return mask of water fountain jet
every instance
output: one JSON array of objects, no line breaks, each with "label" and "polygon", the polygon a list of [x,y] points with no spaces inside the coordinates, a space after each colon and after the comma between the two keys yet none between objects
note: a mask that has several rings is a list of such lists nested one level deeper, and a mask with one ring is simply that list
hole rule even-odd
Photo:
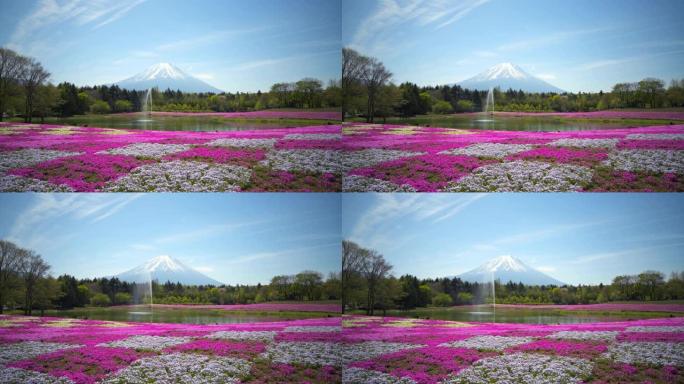
[{"label": "water fountain jet", "polygon": [[[493,115],[495,105],[494,98],[494,89],[490,88],[487,93],[485,104],[483,109],[484,119],[478,119],[474,121],[479,122],[485,123],[494,122]],[[491,118],[487,118],[488,115]]]}]

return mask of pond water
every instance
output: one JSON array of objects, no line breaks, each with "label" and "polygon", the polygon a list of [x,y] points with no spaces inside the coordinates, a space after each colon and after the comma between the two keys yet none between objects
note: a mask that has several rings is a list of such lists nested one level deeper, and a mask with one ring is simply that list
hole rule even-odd
[{"label": "pond water", "polygon": [[561,324],[584,323],[612,321],[622,321],[633,319],[662,317],[668,315],[660,312],[631,312],[627,313],[603,311],[565,311],[550,309],[521,309],[503,308],[494,310],[489,306],[477,307],[471,306],[467,307],[437,308],[423,308],[406,311],[387,311],[387,316],[393,316],[469,322],[523,323],[532,324]]},{"label": "pond water", "polygon": [[152,310],[147,306],[130,306],[126,307],[94,308],[80,308],[68,310],[53,310],[44,312],[46,316],[52,316],[96,320],[143,322],[170,323],[205,324],[242,323],[280,321],[325,316],[318,313],[286,312],[236,311],[201,309],[182,309],[156,308]]},{"label": "pond water", "polygon": [[141,115],[130,114],[132,115],[107,115],[99,116],[91,115],[62,118],[54,118],[46,119],[46,123],[82,126],[86,125],[94,127],[151,130],[176,131],[232,131],[296,127],[301,126],[326,124],[325,121],[310,120],[266,119],[254,119],[232,120],[209,116],[184,117],[164,116],[145,117]]},{"label": "pond water", "polygon": [[470,115],[466,116],[423,116],[401,119],[388,119],[387,124],[403,124],[451,128],[493,130],[526,131],[538,132],[573,131],[608,129],[664,124],[669,122],[648,122],[624,120],[611,120],[589,119],[583,120],[565,119],[547,116],[543,117],[505,117],[477,116]]}]

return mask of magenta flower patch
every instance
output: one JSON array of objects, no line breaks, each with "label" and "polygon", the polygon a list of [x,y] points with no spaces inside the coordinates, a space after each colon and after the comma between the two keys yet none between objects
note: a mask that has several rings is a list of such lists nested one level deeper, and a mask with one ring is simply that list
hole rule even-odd
[{"label": "magenta flower patch", "polygon": [[216,147],[196,147],[186,151],[172,154],[168,156],[164,159],[168,161],[177,160],[191,160],[204,161],[214,163],[229,163],[237,165],[248,166],[265,158],[265,151],[262,149],[249,148],[245,149],[235,149]]},{"label": "magenta flower patch", "polygon": [[92,192],[106,183],[128,173],[133,169],[145,163],[132,157],[120,155],[105,155],[87,154],[84,155],[60,158],[41,163],[31,168],[23,168],[12,170],[11,174],[48,181],[54,184],[65,184],[80,192]]}]

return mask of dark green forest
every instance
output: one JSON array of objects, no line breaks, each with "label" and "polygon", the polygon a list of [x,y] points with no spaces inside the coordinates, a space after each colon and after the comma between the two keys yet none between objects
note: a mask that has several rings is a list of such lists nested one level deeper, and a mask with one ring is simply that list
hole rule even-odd
[{"label": "dark green forest", "polygon": [[[363,117],[368,122],[373,122],[375,118],[400,117],[408,117],[427,114],[444,114],[482,111],[488,91],[465,89],[458,85],[419,86],[408,81],[397,85],[392,82],[392,74],[378,58],[365,56],[349,48],[344,48],[342,70],[342,108],[346,117]],[[684,79],[672,79],[668,85],[664,80],[653,78],[646,78],[636,82],[615,84],[610,92],[548,93],[532,93],[511,89],[505,90],[497,88],[493,90],[495,103],[494,110],[499,111],[530,112],[581,112],[621,108],[661,108],[684,107]]]},{"label": "dark green forest", "polygon": [[[143,287],[138,284],[121,281],[117,278],[105,278],[81,279],[65,274],[55,278],[50,274],[51,266],[38,254],[31,250],[22,248],[11,242],[0,239],[0,314],[5,309],[14,310],[18,309],[29,315],[35,310],[42,311],[55,308],[64,309],[88,306],[103,306],[145,303],[137,300],[136,293],[141,289],[149,290],[148,283]],[[154,304],[246,304],[279,301],[306,301],[339,300],[341,286],[339,276],[333,273],[326,277],[315,271],[303,271],[294,275],[281,275],[272,277],[268,284],[207,286],[189,286],[174,282],[151,282]]]},{"label": "dark green forest", "polygon": [[[376,250],[364,248],[351,241],[343,241],[342,281],[343,285],[342,298],[343,310],[355,310],[362,309],[371,315],[377,310],[398,309],[411,309],[419,307],[463,305],[488,303],[490,299],[491,283],[471,283],[455,277],[420,279],[411,275],[396,277],[392,274],[393,267]],[[571,285],[557,286],[551,285],[533,286],[515,282],[495,281],[496,304],[589,304],[616,301],[645,301],[678,300],[684,299],[684,272],[672,272],[668,279],[663,273],[656,271],[645,271],[637,275],[624,275],[614,277],[611,284],[587,285]]]},{"label": "dark green forest", "polygon": [[[36,60],[5,48],[0,48],[0,121],[5,117],[20,117],[26,122],[31,122],[35,118],[43,119],[49,116],[66,117],[91,113],[98,114],[136,112],[141,111],[146,91],[125,90],[116,85],[80,86],[65,82],[55,85],[49,82],[51,74]],[[341,86],[336,80],[325,84],[320,80],[312,78],[304,78],[295,82],[285,82],[273,84],[269,90],[253,92],[241,92],[216,94],[208,93],[189,93],[168,89],[164,90],[152,89],[153,111],[205,112],[239,112],[278,108],[313,109],[324,109],[339,108],[341,104]]]}]

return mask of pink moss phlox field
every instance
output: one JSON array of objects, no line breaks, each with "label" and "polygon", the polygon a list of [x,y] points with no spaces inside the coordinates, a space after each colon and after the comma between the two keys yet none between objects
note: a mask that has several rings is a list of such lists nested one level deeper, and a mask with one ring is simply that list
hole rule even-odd
[{"label": "pink moss phlox field", "polygon": [[247,359],[253,358],[265,351],[266,347],[264,343],[256,342],[242,342],[226,340],[202,339],[170,347],[164,350],[165,353],[182,352],[196,352],[219,356],[229,356]]},{"label": "pink moss phlox field", "polygon": [[[55,378],[66,378],[78,384],[91,384],[102,380],[137,381],[124,371],[135,371],[141,359],[147,360],[146,369],[157,370],[169,382],[182,382],[180,377],[195,366],[210,363],[215,365],[203,372],[202,377],[209,382],[235,382],[239,379],[259,383],[279,382],[340,383],[341,365],[331,365],[329,360],[315,360],[317,352],[309,353],[310,343],[336,344],[340,339],[340,317],[321,318],[255,323],[199,325],[194,324],[142,323],[70,319],[50,317],[29,317],[0,315],[0,377],[10,381],[15,369],[20,369],[24,378],[31,375],[46,374]],[[228,377],[219,365],[228,363],[239,367],[239,377]],[[291,354],[278,353],[278,348],[291,349]],[[321,338],[324,332],[337,337]],[[172,364],[186,364],[180,368]],[[143,382],[154,382],[155,377]]]},{"label": "pink moss phlox field", "polygon": [[212,147],[196,147],[189,150],[169,155],[164,158],[169,161],[176,160],[191,160],[206,161],[216,163],[231,163],[246,166],[252,165],[257,162],[264,159],[265,155],[265,151],[261,149],[235,149]]},{"label": "pink moss phlox field", "polygon": [[[534,192],[587,191],[684,191],[684,124],[626,128],[549,132],[502,131],[413,126],[350,124],[343,126],[343,148],[348,154],[363,150],[386,151],[404,151],[408,154],[388,161],[373,162],[370,158],[367,164],[356,162],[354,168],[347,169],[344,179],[350,181],[342,188],[349,191],[389,191],[406,185],[417,191],[473,192],[502,191]],[[448,162],[462,162],[454,167]],[[426,157],[417,157],[416,152]]]},{"label": "pink moss phlox field", "polygon": [[539,159],[554,162],[591,166],[607,158],[605,151],[595,150],[586,150],[570,148],[556,147],[542,147],[509,156],[506,159],[511,161],[524,159],[529,160]]},{"label": "pink moss phlox field", "polygon": [[[222,191],[231,190],[254,191],[301,191],[332,192],[341,190],[341,172],[332,170],[321,158],[331,158],[330,152],[337,153],[341,150],[340,125],[326,125],[234,131],[197,132],[191,131],[160,131],[109,129],[93,127],[72,127],[48,124],[0,123],[0,156],[5,165],[0,167],[0,191],[30,191],[49,188],[58,189],[70,188],[79,191],[119,191],[123,192],[156,191]],[[47,156],[50,161],[34,162],[31,156]],[[196,167],[197,162],[204,163],[201,167]],[[48,153],[58,153],[55,158]]]},{"label": "pink moss phlox field", "polygon": [[343,340],[350,347],[373,349],[385,345],[391,351],[366,357],[362,356],[346,364],[350,382],[375,376],[383,382],[392,382],[387,375],[397,380],[404,378],[416,383],[469,382],[458,375],[471,375],[473,370],[489,369],[488,382],[495,382],[494,377],[511,382],[526,382],[523,376],[528,369],[505,364],[530,364],[530,369],[544,370],[547,382],[564,382],[569,377],[574,377],[574,382],[597,383],[668,383],[684,381],[684,317],[547,325],[540,324],[456,322],[384,317],[344,316],[343,321]]},{"label": "pink moss phlox field", "polygon": [[133,169],[145,163],[129,156],[115,155],[84,154],[84,155],[60,158],[41,163],[29,168],[20,168],[12,170],[10,174],[48,181],[53,184],[62,184],[67,185],[79,192],[91,192],[102,186],[108,181],[113,180],[128,173]]},{"label": "pink moss phlox field", "polygon": [[278,312],[318,312],[341,313],[341,306],[337,304],[309,303],[257,303],[255,304],[235,304],[217,305],[211,304],[207,305],[199,304],[155,304],[155,307],[164,308],[173,308],[184,309],[184,308],[220,310],[233,311],[255,311]]},{"label": "pink moss phlox field", "polygon": [[601,304],[587,304],[565,305],[541,304],[543,305],[513,304],[497,304],[497,307],[508,308],[520,308],[543,309],[557,309],[571,311],[575,310],[580,311],[624,311],[647,312],[684,312],[684,304],[657,304],[645,303],[641,304],[637,303],[603,303]]},{"label": "pink moss phlox field", "polygon": [[59,351],[41,355],[33,359],[14,362],[8,366],[46,373],[56,377],[66,377],[77,383],[92,384],[105,377],[105,376],[129,365],[136,360],[150,354],[124,348],[91,347],[82,348]]},{"label": "pink moss phlox field", "polygon": [[670,120],[684,120],[684,112],[676,111],[632,111],[610,110],[604,111],[580,112],[496,112],[493,114],[500,116],[525,117],[546,116],[553,116],[565,118],[594,119],[647,119]]}]

